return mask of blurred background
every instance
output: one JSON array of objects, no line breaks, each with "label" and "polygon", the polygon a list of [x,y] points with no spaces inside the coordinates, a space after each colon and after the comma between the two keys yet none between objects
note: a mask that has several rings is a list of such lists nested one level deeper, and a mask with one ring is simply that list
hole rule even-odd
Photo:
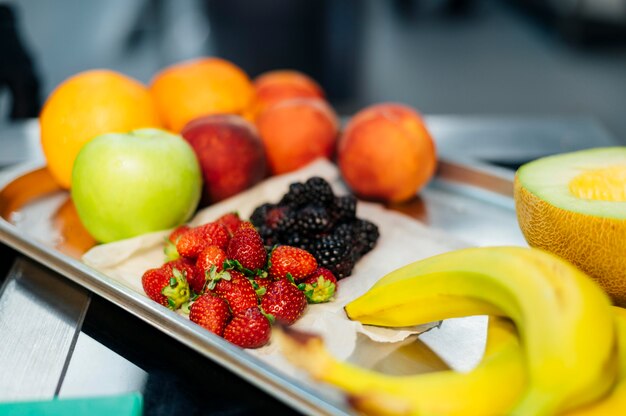
[{"label": "blurred background", "polygon": [[339,113],[345,116],[373,102],[394,101],[412,105],[425,114],[485,115],[494,116],[583,116],[598,119],[619,142],[626,143],[626,0],[366,0],[228,0],[110,0],[105,2],[20,0],[0,2],[0,122],[37,116],[43,102],[54,87],[76,72],[97,67],[118,70],[146,83],[164,66],[189,58],[212,55],[232,60],[252,77],[268,69],[288,68],[301,70],[316,79],[326,91],[329,99]]}]

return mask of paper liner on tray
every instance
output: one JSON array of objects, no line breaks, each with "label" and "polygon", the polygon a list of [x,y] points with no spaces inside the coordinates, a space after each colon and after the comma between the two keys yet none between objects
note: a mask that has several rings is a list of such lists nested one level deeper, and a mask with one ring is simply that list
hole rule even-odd
[{"label": "paper liner on tray", "polygon": [[[363,342],[386,343],[380,357],[371,356],[373,362],[391,351],[412,335],[420,333],[432,327],[434,323],[410,328],[394,329],[371,327],[348,319],[343,309],[346,304],[368,290],[380,277],[410,262],[469,245],[439,230],[433,229],[406,215],[389,210],[378,204],[359,201],[357,205],[357,216],[372,221],[379,227],[380,237],[375,248],[357,263],[351,276],[340,280],[336,297],[333,302],[315,305],[309,305],[304,316],[294,324],[294,328],[321,334],[331,352],[341,359],[349,359],[357,344]],[[95,246],[82,257],[85,263],[143,295],[141,276],[146,269],[160,266],[164,261],[163,244],[170,230],[152,233],[121,241]],[[297,171],[269,178],[256,186],[231,198],[200,210],[190,222],[191,226],[213,221],[226,212],[237,211],[242,218],[249,218],[254,208],[264,202],[277,202],[288,189],[289,184],[296,181],[304,181],[313,176],[323,177],[331,183],[336,194],[343,194],[347,192],[341,181],[337,166],[324,159],[320,159]],[[276,345],[270,342],[267,346],[249,352],[281,367],[285,367]]]}]

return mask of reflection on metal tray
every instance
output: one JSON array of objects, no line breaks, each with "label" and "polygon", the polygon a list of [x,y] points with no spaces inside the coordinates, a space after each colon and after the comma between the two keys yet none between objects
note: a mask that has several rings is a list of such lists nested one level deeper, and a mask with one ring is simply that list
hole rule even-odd
[{"label": "reflection on metal tray", "polygon": [[[5,180],[0,185],[0,240],[10,246],[93,292],[107,299],[153,326],[213,360],[291,406],[305,413],[328,414],[351,414],[350,410],[338,396],[317,386],[285,376],[259,360],[211,333],[88,267],[78,258],[95,243],[82,227],[67,192],[58,188],[45,169],[38,166],[23,166],[3,176]],[[501,244],[525,244],[517,226],[512,198],[512,173],[506,170],[442,159],[435,179],[415,199],[402,204],[389,205],[389,208],[402,212],[434,228],[439,228],[474,245]],[[432,351],[419,342],[398,351],[398,356],[379,361],[378,367],[387,371],[427,371],[442,367],[442,361],[433,359]],[[446,346],[437,343],[437,333],[433,331],[426,340],[426,345],[434,348],[447,365],[457,359],[452,351],[437,350]],[[463,350],[455,345],[455,351]]]}]

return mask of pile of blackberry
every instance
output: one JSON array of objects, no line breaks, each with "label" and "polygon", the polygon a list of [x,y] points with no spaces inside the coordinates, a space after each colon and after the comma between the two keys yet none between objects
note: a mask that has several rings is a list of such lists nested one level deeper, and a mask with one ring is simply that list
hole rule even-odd
[{"label": "pile of blackberry", "polygon": [[263,238],[266,245],[284,244],[302,248],[310,252],[316,259],[320,267],[329,268],[339,280],[350,275],[356,262],[376,245],[379,235],[378,227],[373,223],[356,216],[356,198],[352,195],[336,196],[328,182],[320,177],[311,177],[305,182],[295,182],[290,184],[288,192],[276,203],[265,203],[255,208],[250,219]]}]

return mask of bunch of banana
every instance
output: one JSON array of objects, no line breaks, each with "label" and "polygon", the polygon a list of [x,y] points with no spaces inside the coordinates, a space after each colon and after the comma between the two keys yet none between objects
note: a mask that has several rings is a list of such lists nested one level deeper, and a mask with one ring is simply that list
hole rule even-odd
[{"label": "bunch of banana", "polygon": [[[305,368],[315,377],[340,387],[351,395],[353,404],[361,410],[377,414],[488,415],[556,415],[575,408],[580,412],[594,412],[600,406],[622,406],[621,414],[626,414],[623,404],[626,388],[615,382],[618,372],[620,381],[626,372],[626,335],[620,337],[620,363],[618,367],[616,333],[626,334],[626,319],[621,312],[615,314],[607,296],[594,281],[564,260],[541,250],[521,247],[481,247],[454,251],[410,264],[385,276],[363,295],[345,306],[348,317],[366,324],[393,327],[409,326],[455,317],[475,315],[490,315],[487,350],[482,362],[473,371],[464,374],[451,371],[399,377],[384,375],[334,360],[324,349],[319,338],[301,337],[296,350],[289,348],[291,338],[282,336],[286,356]],[[519,344],[503,322],[494,316],[505,316],[512,320],[519,335]]]}]

